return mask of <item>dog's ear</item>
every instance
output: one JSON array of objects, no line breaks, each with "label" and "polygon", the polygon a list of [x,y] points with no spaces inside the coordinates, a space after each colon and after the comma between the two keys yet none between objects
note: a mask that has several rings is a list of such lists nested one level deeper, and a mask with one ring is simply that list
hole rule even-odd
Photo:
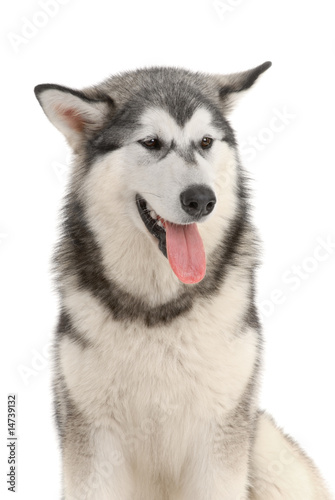
[{"label": "dog's ear", "polygon": [[112,99],[107,96],[102,95],[95,99],[90,98],[83,92],[57,85],[51,84],[42,84],[35,87],[35,94],[46,115],[56,128],[62,132],[66,138],[70,146],[77,152],[83,140],[89,138],[93,133],[101,128],[110,116],[114,106]]},{"label": "dog's ear", "polygon": [[225,113],[230,112],[234,107],[235,103],[243,93],[251,87],[262,73],[266,71],[273,64],[268,61],[257,67],[243,72],[225,75],[217,75],[216,80],[218,85],[219,99]]}]

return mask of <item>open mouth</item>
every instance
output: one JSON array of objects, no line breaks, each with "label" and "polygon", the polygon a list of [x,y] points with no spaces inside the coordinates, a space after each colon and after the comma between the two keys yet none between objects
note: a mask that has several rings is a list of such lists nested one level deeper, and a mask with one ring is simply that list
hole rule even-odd
[{"label": "open mouth", "polygon": [[196,223],[188,224],[178,224],[172,223],[164,219],[153,210],[143,197],[136,195],[136,204],[140,215],[143,222],[150,234],[154,236],[158,241],[158,246],[164,256],[168,258],[171,268],[178,278],[182,283],[192,284],[197,283],[204,278],[206,271],[206,257],[203,242],[198,230]]},{"label": "open mouth", "polygon": [[148,230],[152,235],[158,239],[159,243],[159,248],[162,252],[165,257],[167,257],[166,238],[166,231],[164,225],[164,219],[157,215],[153,210],[148,204],[145,199],[136,194],[136,202],[139,213],[143,222]]}]

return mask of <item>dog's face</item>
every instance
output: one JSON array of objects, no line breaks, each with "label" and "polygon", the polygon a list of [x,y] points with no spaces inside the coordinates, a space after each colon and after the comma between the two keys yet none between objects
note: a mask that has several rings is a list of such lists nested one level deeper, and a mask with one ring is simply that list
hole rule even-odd
[{"label": "dog's face", "polygon": [[206,268],[205,249],[196,223],[209,224],[209,219],[228,219],[231,215],[229,211],[230,201],[237,196],[235,183],[237,166],[235,156],[236,145],[234,135],[226,116],[236,96],[251,86],[260,74],[269,67],[269,62],[252,70],[235,75],[221,76],[209,76],[168,68],[155,68],[151,70],[144,70],[110,79],[99,87],[80,92],[55,85],[41,85],[36,88],[36,94],[49,119],[62,131],[77,155],[85,165],[85,177],[99,179],[97,189],[104,193],[104,203],[111,205],[110,213],[123,207],[136,228],[152,241],[168,259],[175,274],[183,283],[196,283],[204,277]]},{"label": "dog's face", "polygon": [[196,110],[194,114],[183,124],[179,124],[167,110],[156,108],[149,109],[141,116],[139,125],[132,139],[132,143],[124,146],[128,164],[131,171],[131,178],[135,181],[133,185],[139,197],[144,199],[160,218],[175,224],[189,224],[202,221],[209,217],[213,210],[216,202],[215,183],[216,174],[215,169],[215,161],[221,149],[219,143],[224,140],[224,124],[223,119],[221,128],[213,123],[213,117],[210,111],[203,107]]}]

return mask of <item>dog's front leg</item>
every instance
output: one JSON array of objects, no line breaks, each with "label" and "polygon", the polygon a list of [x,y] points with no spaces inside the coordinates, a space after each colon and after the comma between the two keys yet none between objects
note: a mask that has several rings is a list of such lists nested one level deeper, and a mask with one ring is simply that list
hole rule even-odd
[{"label": "dog's front leg", "polygon": [[120,440],[107,428],[95,428],[80,421],[76,422],[75,416],[62,441],[63,449],[63,476],[64,500],[132,500],[134,496],[133,487],[127,464],[123,454]]},{"label": "dog's front leg", "polygon": [[211,465],[203,464],[203,467],[207,467],[206,473],[202,472],[190,478],[188,484],[183,486],[176,497],[176,500],[246,500],[249,498],[248,489],[248,483],[247,460],[244,456],[242,461],[239,465],[237,469],[231,467],[223,464],[215,466]]},{"label": "dog's front leg", "polygon": [[249,462],[251,443],[251,435],[248,424],[239,425],[235,422],[231,425],[217,425],[214,436],[205,443],[196,446],[194,454],[195,458],[189,464],[185,471],[183,484],[175,500],[247,500],[249,497],[248,489],[249,485]]}]

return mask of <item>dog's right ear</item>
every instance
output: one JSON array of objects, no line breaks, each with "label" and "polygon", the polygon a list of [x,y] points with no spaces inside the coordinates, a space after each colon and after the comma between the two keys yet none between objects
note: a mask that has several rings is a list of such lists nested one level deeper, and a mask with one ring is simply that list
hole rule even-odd
[{"label": "dog's right ear", "polygon": [[56,128],[62,132],[66,138],[70,146],[76,151],[78,150],[82,141],[90,137],[92,133],[102,128],[110,115],[114,107],[112,99],[107,96],[99,96],[99,100],[90,98],[83,92],[58,85],[50,84],[42,84],[36,86],[34,90],[36,96],[46,115]]}]

